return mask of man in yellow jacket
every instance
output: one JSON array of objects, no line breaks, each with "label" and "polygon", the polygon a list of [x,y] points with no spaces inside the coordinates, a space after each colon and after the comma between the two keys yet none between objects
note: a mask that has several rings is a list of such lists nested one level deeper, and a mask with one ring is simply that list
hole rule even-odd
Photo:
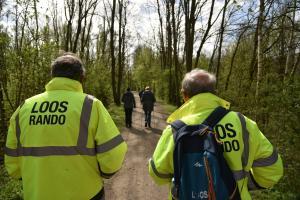
[{"label": "man in yellow jacket", "polygon": [[[240,192],[241,199],[245,200],[252,199],[248,190],[260,188],[270,188],[279,181],[283,174],[283,167],[281,158],[275,149],[259,129],[256,123],[240,113],[230,112],[215,126],[215,130],[223,144],[224,156],[228,164],[232,171]],[[203,70],[196,69],[186,74],[182,82],[182,91],[185,103],[173,113],[169,117],[167,121],[170,123],[180,119],[186,124],[190,125],[199,124],[209,116],[215,108],[221,106],[229,110],[230,103],[216,96],[214,87],[216,81],[215,76]],[[173,160],[174,140],[171,126],[169,124],[163,132],[152,157],[149,162],[149,171],[150,175],[158,185],[171,183],[174,171]],[[168,198],[171,199],[171,194]]]},{"label": "man in yellow jacket", "polygon": [[109,178],[120,169],[127,149],[127,146],[119,132],[111,117],[101,102],[93,96],[83,93],[82,84],[85,74],[85,70],[80,59],[74,55],[66,52],[64,55],[57,58],[52,64],[52,79],[46,86],[46,91],[28,99],[17,109],[11,118],[7,138],[5,150],[5,165],[9,175],[15,178],[21,178],[23,183],[24,199],[33,200],[73,200],[104,199],[103,178]]}]

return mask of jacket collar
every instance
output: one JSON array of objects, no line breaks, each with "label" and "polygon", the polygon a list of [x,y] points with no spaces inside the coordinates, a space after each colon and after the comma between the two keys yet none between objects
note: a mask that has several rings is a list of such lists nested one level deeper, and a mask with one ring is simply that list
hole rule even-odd
[{"label": "jacket collar", "polygon": [[59,90],[66,90],[70,91],[83,92],[82,85],[79,81],[74,80],[67,78],[59,77],[55,77],[45,86],[46,90],[46,91]]},{"label": "jacket collar", "polygon": [[230,107],[230,103],[223,99],[211,93],[202,93],[197,95],[196,95],[191,98],[187,101],[180,107],[176,110],[168,117],[167,122],[170,123],[174,121],[182,118],[188,115],[191,115],[202,112],[205,110],[210,109],[214,109],[219,106],[221,106],[227,109],[231,108]]}]

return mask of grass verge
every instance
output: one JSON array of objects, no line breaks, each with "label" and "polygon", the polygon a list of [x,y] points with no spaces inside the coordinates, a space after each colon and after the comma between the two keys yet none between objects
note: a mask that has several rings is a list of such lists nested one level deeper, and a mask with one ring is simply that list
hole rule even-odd
[{"label": "grass verge", "polygon": [[5,168],[4,165],[0,165],[0,199],[3,200],[22,200],[22,182],[18,180],[13,179],[9,177]]},{"label": "grass verge", "polygon": [[119,129],[121,129],[124,125],[125,117],[124,110],[123,106],[118,106],[114,104],[112,104],[107,108],[109,109],[107,109],[113,120]]}]

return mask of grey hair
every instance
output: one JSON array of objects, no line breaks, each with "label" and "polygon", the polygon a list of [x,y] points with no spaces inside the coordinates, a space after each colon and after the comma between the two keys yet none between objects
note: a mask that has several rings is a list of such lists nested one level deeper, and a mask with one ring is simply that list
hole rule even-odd
[{"label": "grey hair", "polygon": [[204,70],[196,69],[195,69],[187,73],[186,73],[186,74],[182,82],[182,92],[187,96],[190,98],[195,95],[199,94],[200,93],[210,92],[211,93],[215,93],[215,89],[216,79],[215,75],[208,72]]},{"label": "grey hair", "polygon": [[75,54],[68,52],[67,52],[60,56],[53,61],[51,66],[52,68],[51,73],[53,78],[54,77],[64,77],[79,81],[81,81],[84,76],[86,71],[81,60]]}]

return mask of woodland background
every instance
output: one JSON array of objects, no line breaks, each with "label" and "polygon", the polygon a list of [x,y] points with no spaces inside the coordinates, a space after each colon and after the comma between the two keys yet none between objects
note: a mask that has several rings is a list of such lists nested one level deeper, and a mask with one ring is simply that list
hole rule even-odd
[{"label": "woodland background", "polygon": [[145,11],[156,17],[148,19],[157,21],[151,28],[147,37],[134,33],[129,20],[138,20],[138,16],[134,16],[132,6],[138,1],[128,0],[66,0],[62,1],[22,0],[0,0],[0,167],[0,187],[10,184],[7,190],[1,190],[1,200],[18,192],[3,170],[3,152],[9,119],[11,115],[24,99],[44,91],[44,86],[50,79],[50,69],[51,61],[58,56],[61,50],[75,52],[81,57],[87,70],[87,79],[84,85],[85,92],[95,95],[108,107],[120,106],[120,97],[129,85],[134,91],[150,85],[158,98],[170,104],[179,106],[183,103],[180,94],[180,83],[185,73],[195,68],[205,69],[216,74],[218,95],[231,102],[232,110],[240,111],[257,122],[260,128],[278,149],[284,161],[284,177],[274,189],[261,192],[267,194],[263,199],[300,199],[300,88],[300,2],[296,0],[152,0],[142,1]]}]

